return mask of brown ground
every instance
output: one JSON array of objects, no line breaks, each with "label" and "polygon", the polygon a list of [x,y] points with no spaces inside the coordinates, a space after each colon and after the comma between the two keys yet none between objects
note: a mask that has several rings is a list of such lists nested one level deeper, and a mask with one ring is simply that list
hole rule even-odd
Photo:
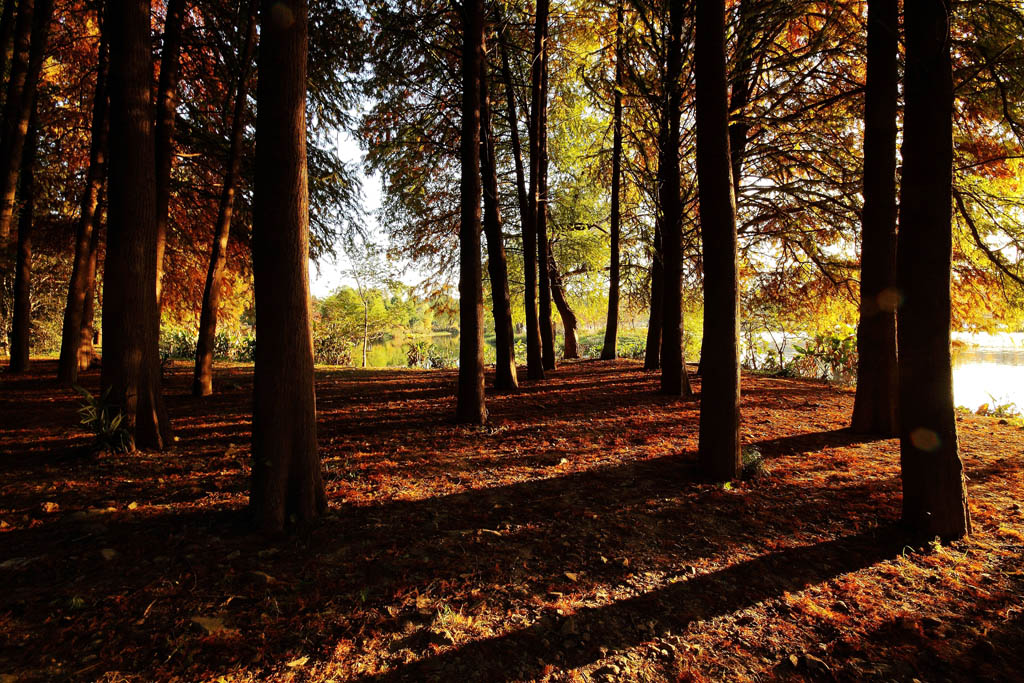
[{"label": "brown ground", "polygon": [[[516,395],[489,397],[490,427],[453,426],[453,372],[325,370],[317,375],[321,446],[331,511],[324,524],[272,541],[246,533],[243,513],[247,495],[251,369],[221,368],[215,398],[188,398],[189,369],[177,366],[168,377],[168,402],[180,442],[172,452],[88,458],[78,449],[89,439],[76,425],[76,395],[54,388],[54,364],[41,362],[29,377],[0,377],[0,683],[24,680],[567,680],[766,679],[1007,680],[1024,678],[1024,511],[1024,430],[991,418],[964,416],[959,423],[976,534],[971,540],[922,550],[904,546],[894,525],[899,505],[898,444],[855,438],[844,430],[853,394],[817,383],[745,376],[743,438],[768,458],[765,476],[727,488],[694,483],[697,403],[656,396],[656,376],[624,361],[570,363]],[[83,381],[94,390],[99,378],[92,372]]]}]

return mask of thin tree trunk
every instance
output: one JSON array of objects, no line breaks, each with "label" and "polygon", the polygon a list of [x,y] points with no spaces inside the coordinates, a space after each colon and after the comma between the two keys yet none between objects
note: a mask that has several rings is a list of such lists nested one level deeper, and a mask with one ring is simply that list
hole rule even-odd
[{"label": "thin tree trunk", "polygon": [[30,363],[31,321],[32,232],[34,225],[35,194],[34,170],[36,155],[38,130],[36,116],[33,112],[24,148],[20,181],[20,209],[17,234],[17,249],[14,288],[14,307],[12,321],[9,372],[19,373],[28,370]]},{"label": "thin tree trunk", "polygon": [[699,436],[699,467],[704,477],[713,481],[728,481],[738,476],[742,466],[739,435],[740,401],[738,271],[734,189],[729,141],[725,38],[725,0],[697,0],[695,68],[696,82],[697,167],[704,270],[704,333],[707,343],[703,366]]},{"label": "thin tree trunk", "polygon": [[898,89],[898,4],[893,0],[868,0],[867,76],[865,95],[865,117],[860,310],[857,338],[858,361],[857,386],[851,428],[855,433],[873,433],[891,436],[897,433],[897,408],[899,385],[896,340],[896,200],[896,160]]},{"label": "thin tree trunk", "polygon": [[363,304],[364,306],[364,323],[362,349],[362,362],[361,367],[366,369],[367,365],[368,328],[368,303],[364,300]]},{"label": "thin tree trunk", "polygon": [[91,288],[87,284],[89,279],[90,261],[94,261],[94,234],[96,230],[96,216],[105,175],[108,116],[107,74],[109,66],[109,57],[105,31],[101,28],[95,91],[92,116],[89,165],[81,205],[81,211],[77,228],[73,266],[63,320],[61,349],[58,364],[58,381],[65,386],[75,385],[81,364],[80,355],[83,336],[82,326],[86,299]]},{"label": "thin tree trunk", "polygon": [[193,396],[207,396],[213,393],[213,360],[220,300],[227,260],[227,251],[233,214],[234,201],[239,171],[247,105],[247,86],[256,38],[256,21],[257,3],[251,1],[244,47],[241,56],[231,127],[228,155],[225,166],[225,176],[218,211],[218,216],[204,291],[200,320],[193,383]]},{"label": "thin tree trunk", "polygon": [[9,236],[14,214],[16,192],[25,139],[42,65],[45,55],[53,9],[53,0],[20,0],[15,28],[15,47],[3,113],[2,128],[0,132],[0,247],[6,245]]},{"label": "thin tree trunk", "polygon": [[306,0],[262,0],[258,73],[253,243],[253,270],[255,290],[256,351],[252,435],[253,470],[249,506],[256,526],[266,532],[279,532],[290,522],[306,523],[320,517],[327,507],[318,452],[308,268],[309,252],[308,193],[305,115],[308,47],[308,8]]},{"label": "thin tree trunk", "polygon": [[95,290],[99,241],[102,226],[97,223],[93,230],[90,246],[87,277],[85,290],[86,294],[83,309],[82,323],[80,329],[80,340],[77,352],[77,369],[79,373],[88,369],[98,360],[94,344],[96,333],[94,324],[96,295]]},{"label": "thin tree trunk", "polygon": [[157,330],[157,309],[154,290],[156,225],[151,88],[152,66],[149,0],[127,0],[109,3],[104,29],[109,31],[110,67],[110,128],[118,132],[119,144],[112,146],[109,155],[107,256],[104,269],[103,352],[101,384],[124,415],[136,447],[162,449],[169,445],[172,432],[161,394]]},{"label": "thin tree trunk", "polygon": [[664,163],[659,167],[661,204],[663,219],[662,232],[663,280],[661,364],[661,393],[685,397],[691,394],[683,356],[682,339],[682,223],[679,150],[680,142],[682,0],[669,0],[669,30],[665,87],[666,105],[665,121],[667,128],[665,143]]},{"label": "thin tree trunk", "polygon": [[563,358],[568,359],[579,359],[578,342],[576,332],[578,321],[565,296],[563,284],[555,262],[553,258],[549,261],[551,286],[553,299],[562,321],[564,333]]},{"label": "thin tree trunk", "polygon": [[155,283],[158,308],[162,306],[162,293],[164,270],[163,260],[166,246],[170,193],[170,177],[173,160],[178,81],[180,74],[180,56],[186,0],[168,0],[167,4],[156,105],[155,145],[157,238],[156,245],[156,276]]},{"label": "thin tree trunk", "polygon": [[617,4],[615,51],[616,58],[615,83],[613,98],[613,141],[611,191],[609,295],[605,335],[601,359],[609,360],[617,358],[617,337],[620,297],[620,197],[622,142],[622,109],[623,63],[622,45],[623,39],[623,10],[621,1]]},{"label": "thin tree trunk", "polygon": [[[655,225],[650,276],[651,276],[651,288],[649,318],[647,330],[644,368],[650,370],[656,370],[660,368],[662,333],[662,324],[664,281],[661,236],[661,219],[660,215],[655,218]],[[660,155],[663,161],[664,155]]]},{"label": "thin tree trunk", "polygon": [[481,146],[481,81],[484,50],[484,9],[482,0],[465,0],[463,7],[462,79],[463,83],[461,146],[461,214],[460,241],[460,357],[456,416],[458,423],[485,424],[487,415],[484,392],[482,268],[480,262],[481,198],[480,150]]},{"label": "thin tree trunk", "polygon": [[543,379],[545,365],[543,359],[541,325],[535,296],[538,292],[538,250],[537,237],[540,201],[541,149],[541,111],[540,102],[543,91],[543,53],[546,48],[544,36],[550,0],[538,0],[536,10],[534,44],[531,65],[531,105],[529,127],[529,200],[528,220],[523,227],[523,240],[526,295],[527,343],[527,361],[528,379]]},{"label": "thin tree trunk", "polygon": [[555,370],[556,362],[554,344],[554,326],[552,318],[552,297],[550,277],[550,262],[552,258],[548,236],[549,199],[548,182],[548,168],[549,164],[547,131],[548,109],[547,101],[548,93],[549,41],[548,35],[547,12],[545,12],[543,29],[542,70],[540,98],[537,103],[540,108],[539,136],[540,170],[538,193],[537,221],[538,273],[539,301],[539,320],[542,349],[542,362],[545,370]]},{"label": "thin tree trunk", "polygon": [[492,313],[494,319],[496,356],[495,371],[495,389],[502,391],[512,391],[518,389],[514,351],[514,340],[508,279],[507,260],[503,239],[494,142],[491,124],[491,107],[486,60],[482,60],[480,75],[481,109],[481,140],[480,151],[484,209],[483,230],[487,240],[488,268],[491,283]]},{"label": "thin tree trunk", "polygon": [[911,533],[921,540],[958,538],[972,531],[962,463],[959,455],[952,386],[952,364],[950,344],[952,227],[953,85],[950,52],[950,12],[948,0],[905,0],[904,23],[906,40],[905,109],[902,157],[903,164],[897,245],[899,289],[904,298],[898,310],[899,401],[903,518]]}]

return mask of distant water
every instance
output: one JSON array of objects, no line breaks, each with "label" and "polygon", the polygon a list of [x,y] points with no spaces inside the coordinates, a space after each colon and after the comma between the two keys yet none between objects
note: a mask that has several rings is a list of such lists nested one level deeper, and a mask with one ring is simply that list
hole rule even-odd
[{"label": "distant water", "polygon": [[953,363],[954,396],[956,405],[975,410],[983,404],[996,405],[1014,403],[1019,411],[1024,412],[1024,333],[994,335],[978,334],[955,334],[954,339],[967,345],[959,348],[954,348]]}]

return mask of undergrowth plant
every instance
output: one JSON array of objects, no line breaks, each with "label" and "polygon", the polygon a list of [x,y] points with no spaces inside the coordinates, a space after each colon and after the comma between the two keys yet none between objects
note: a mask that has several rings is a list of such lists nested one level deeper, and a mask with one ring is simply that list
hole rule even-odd
[{"label": "undergrowth plant", "polygon": [[76,385],[75,389],[82,397],[78,410],[81,424],[94,434],[93,449],[97,452],[124,453],[133,451],[133,439],[124,420],[124,415],[110,400],[110,387],[98,399],[84,388]]}]

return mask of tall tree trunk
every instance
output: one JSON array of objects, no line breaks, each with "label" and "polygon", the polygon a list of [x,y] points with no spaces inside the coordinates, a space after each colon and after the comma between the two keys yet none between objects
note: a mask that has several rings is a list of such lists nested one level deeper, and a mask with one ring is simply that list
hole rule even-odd
[{"label": "tall tree trunk", "polygon": [[94,234],[96,230],[96,216],[105,175],[108,117],[107,73],[109,66],[109,58],[106,31],[101,29],[91,127],[90,154],[76,235],[73,267],[63,319],[61,348],[57,376],[61,385],[70,386],[76,383],[80,365],[80,352],[83,336],[82,325],[87,296],[92,288],[88,286],[90,265],[92,260],[94,278]]},{"label": "tall tree trunk", "polygon": [[253,244],[256,338],[254,401],[252,432],[253,471],[249,505],[256,526],[266,532],[280,532],[288,522],[308,522],[321,516],[327,507],[318,453],[308,269],[309,251],[308,192],[305,115],[308,47],[308,8],[306,0],[262,0],[258,68]]},{"label": "tall tree trunk", "polygon": [[620,296],[620,195],[622,144],[622,110],[623,60],[622,48],[623,36],[623,10],[621,1],[617,3],[615,50],[616,62],[613,101],[613,139],[611,193],[609,294],[606,327],[601,359],[609,360],[617,358],[617,336]]},{"label": "tall tree trunk", "polygon": [[659,165],[661,207],[663,218],[662,232],[663,276],[661,367],[661,393],[678,396],[689,396],[691,392],[685,368],[682,343],[682,217],[679,151],[680,145],[682,4],[681,0],[669,0],[669,30],[665,86],[666,98],[665,122],[667,131],[663,164]]},{"label": "tall tree trunk", "polygon": [[661,218],[660,213],[655,219],[655,224],[650,275],[651,279],[651,287],[649,317],[646,340],[644,368],[648,370],[656,370],[660,368],[662,332],[662,324],[664,281],[663,260],[661,250]]},{"label": "tall tree trunk", "polygon": [[461,179],[460,276],[460,357],[456,417],[460,423],[485,424],[487,415],[484,390],[482,269],[480,264],[481,200],[481,82],[484,47],[484,9],[482,0],[464,0],[463,8],[462,82]]},{"label": "tall tree trunk", "polygon": [[364,299],[363,303],[364,309],[364,322],[363,329],[362,352],[362,360],[361,367],[365,369],[367,367],[368,325],[368,302]]},{"label": "tall tree trunk", "polygon": [[868,0],[867,77],[865,95],[865,117],[860,310],[857,338],[858,361],[857,386],[851,428],[856,433],[873,433],[891,436],[897,434],[897,408],[899,380],[896,341],[896,174],[897,113],[898,103],[898,4],[891,0]]},{"label": "tall tree trunk", "polygon": [[101,384],[124,414],[136,447],[162,449],[170,443],[171,431],[161,392],[157,330],[157,310],[154,287],[156,227],[153,130],[151,87],[152,66],[149,0],[125,0],[109,3],[104,29],[109,31],[110,67],[110,129],[118,131],[119,143],[112,146],[109,155],[107,256],[104,270],[103,351]]},{"label": "tall tree trunk", "polygon": [[87,370],[98,360],[94,343],[96,332],[94,325],[96,296],[95,291],[95,281],[97,269],[99,239],[101,232],[101,225],[97,223],[93,230],[90,248],[82,320],[80,331],[80,340],[77,352],[77,363],[78,373]]},{"label": "tall tree trunk", "polygon": [[53,9],[53,0],[20,0],[15,28],[15,46],[3,112],[2,128],[0,132],[0,248],[7,244],[14,213],[16,192],[25,139],[42,65],[45,55]]},{"label": "tall tree trunk", "polygon": [[695,68],[696,82],[697,167],[704,270],[704,333],[707,343],[703,366],[699,436],[699,464],[702,475],[713,481],[728,481],[738,476],[742,466],[739,435],[740,399],[738,272],[734,190],[729,136],[725,38],[725,0],[697,0]]},{"label": "tall tree trunk", "polygon": [[544,379],[541,327],[535,298],[538,284],[538,254],[537,235],[540,201],[541,147],[541,102],[543,90],[543,53],[546,49],[545,40],[549,0],[537,0],[533,51],[531,63],[531,103],[528,140],[529,152],[529,202],[528,221],[523,227],[523,242],[526,291],[527,359],[528,379]]},{"label": "tall tree trunk", "polygon": [[155,146],[157,239],[156,244],[156,275],[155,284],[158,309],[162,304],[163,264],[166,245],[170,194],[170,177],[173,160],[178,81],[180,74],[180,56],[186,0],[168,0],[165,20],[156,106]]},{"label": "tall tree trunk", "polygon": [[578,342],[576,332],[578,321],[565,296],[563,284],[556,264],[553,258],[549,260],[552,296],[562,321],[564,332],[563,358],[568,359],[579,359]]},{"label": "tall tree trunk", "polygon": [[225,166],[225,176],[218,209],[218,215],[205,286],[201,311],[192,391],[194,396],[207,396],[213,393],[213,360],[220,299],[227,259],[227,251],[233,214],[234,201],[239,171],[247,105],[247,86],[256,38],[256,23],[257,3],[253,0],[250,4],[245,43],[241,57],[232,119],[228,154]]},{"label": "tall tree trunk", "polygon": [[491,284],[492,312],[495,328],[496,363],[495,368],[495,389],[502,391],[512,391],[518,389],[514,351],[514,340],[508,279],[507,260],[503,239],[494,142],[491,124],[491,107],[486,60],[482,60],[480,75],[481,109],[480,152],[484,207],[483,230],[487,240],[488,268]]},{"label": "tall tree trunk", "polygon": [[549,199],[548,176],[548,168],[549,164],[547,131],[548,109],[547,101],[548,93],[549,41],[548,35],[547,12],[545,12],[541,71],[542,75],[540,98],[537,103],[540,108],[539,139],[540,165],[537,212],[538,281],[539,291],[539,319],[542,349],[542,362],[545,370],[555,370],[556,362],[554,344],[554,326],[552,318],[552,297],[550,275],[550,263],[552,259],[548,236]]},{"label": "tall tree trunk", "polygon": [[962,462],[959,455],[953,397],[950,340],[952,220],[952,136],[953,86],[950,52],[950,12],[948,0],[906,0],[904,25],[906,38],[905,111],[902,157],[903,164],[897,245],[898,280],[903,301],[898,310],[899,401],[903,520],[913,534],[922,539],[952,539],[970,533],[971,527]]},{"label": "tall tree trunk", "polygon": [[30,364],[31,320],[32,233],[34,225],[35,195],[34,170],[38,133],[36,116],[33,110],[24,148],[20,181],[20,209],[17,236],[17,249],[14,288],[14,307],[12,321],[9,371],[17,373],[26,371]]}]

